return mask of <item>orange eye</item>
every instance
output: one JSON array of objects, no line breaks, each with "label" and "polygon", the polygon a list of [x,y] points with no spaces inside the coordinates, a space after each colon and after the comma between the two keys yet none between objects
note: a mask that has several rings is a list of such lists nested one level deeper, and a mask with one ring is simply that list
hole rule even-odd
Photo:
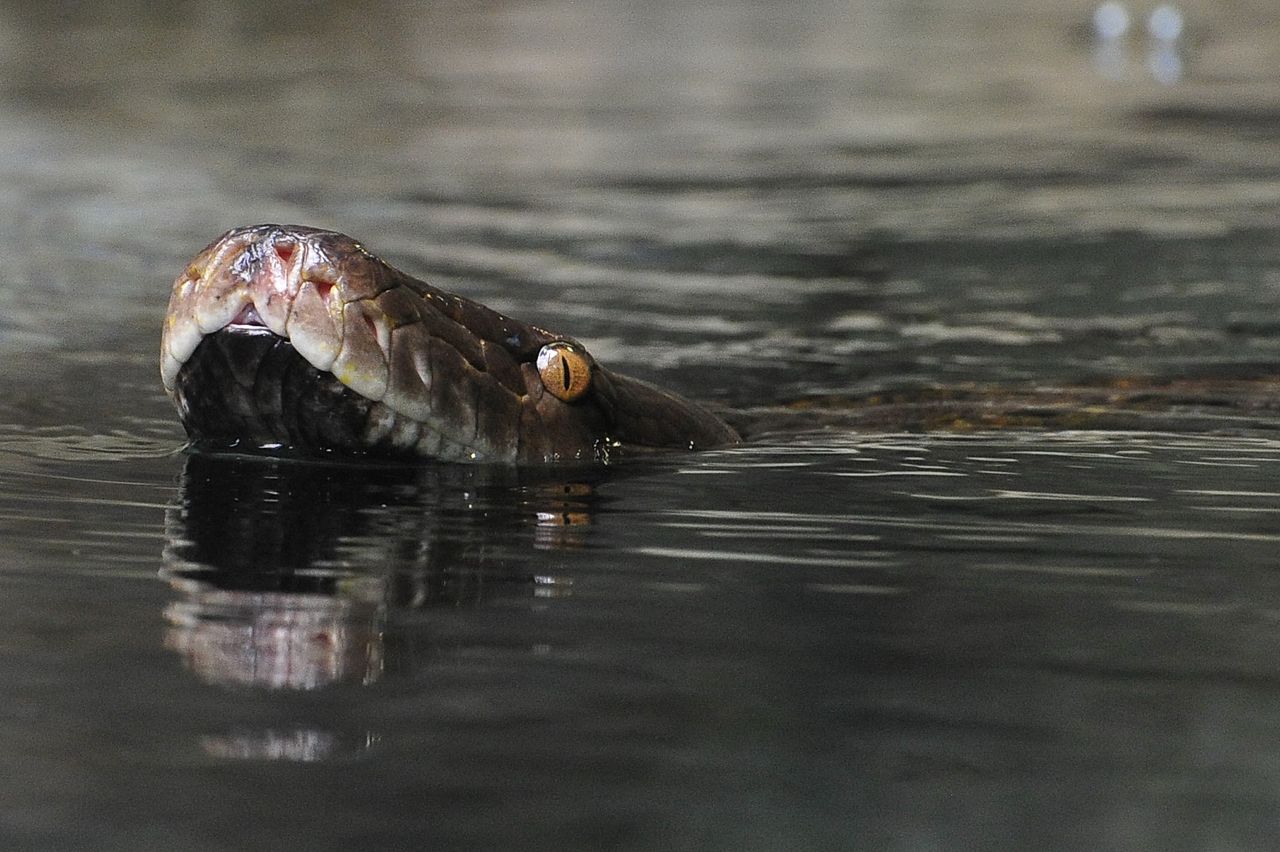
[{"label": "orange eye", "polygon": [[586,354],[570,344],[563,341],[546,345],[540,351],[537,358],[537,367],[544,386],[551,394],[564,401],[571,402],[582,396],[590,386],[591,376],[591,363]]}]

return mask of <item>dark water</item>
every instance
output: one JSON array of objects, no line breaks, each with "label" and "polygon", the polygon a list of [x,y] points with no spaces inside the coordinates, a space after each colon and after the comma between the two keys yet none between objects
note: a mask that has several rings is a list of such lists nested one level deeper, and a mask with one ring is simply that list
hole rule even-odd
[{"label": "dark water", "polygon": [[[774,849],[1268,849],[1280,828],[1280,574],[1280,438],[1270,384],[1280,353],[1280,110],[1276,24],[1259,4],[1185,4],[1177,39],[1150,36],[1143,6],[1120,39],[1097,37],[1090,3],[636,4],[254,4],[0,6],[0,686],[0,847],[19,849],[479,848]],[[158,332],[169,282],[193,252],[229,226],[273,219],[341,228],[404,268],[517,315],[582,337],[610,365],[729,407],[811,402],[783,418],[785,431],[739,448],[602,470],[532,471],[315,465],[287,459],[192,457],[158,379]],[[984,429],[908,434],[832,408],[872,396],[989,388],[1062,400],[1062,387],[1188,382],[1122,429]]]}]

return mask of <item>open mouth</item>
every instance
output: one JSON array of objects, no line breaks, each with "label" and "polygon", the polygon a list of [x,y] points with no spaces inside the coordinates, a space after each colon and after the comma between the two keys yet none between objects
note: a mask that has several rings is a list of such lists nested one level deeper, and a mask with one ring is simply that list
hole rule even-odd
[{"label": "open mouth", "polygon": [[248,302],[226,327],[232,330],[239,328],[256,330],[267,328],[267,325],[252,302]]},{"label": "open mouth", "polygon": [[314,368],[297,353],[290,341],[273,333],[250,308],[229,325],[205,336],[174,378],[174,395],[191,439],[200,446],[215,450],[289,447],[304,452],[330,452],[357,453],[371,451],[394,455],[399,448],[368,443],[368,432],[377,404],[349,390],[330,374]]}]

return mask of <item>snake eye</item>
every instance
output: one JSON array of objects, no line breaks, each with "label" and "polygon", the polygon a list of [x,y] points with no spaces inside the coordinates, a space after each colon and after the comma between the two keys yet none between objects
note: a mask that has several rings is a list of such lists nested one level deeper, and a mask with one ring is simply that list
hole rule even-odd
[{"label": "snake eye", "polygon": [[564,342],[556,342],[544,346],[540,351],[537,358],[537,367],[544,386],[552,395],[566,402],[571,402],[582,396],[590,386],[591,378],[591,363],[586,355],[571,344]]}]

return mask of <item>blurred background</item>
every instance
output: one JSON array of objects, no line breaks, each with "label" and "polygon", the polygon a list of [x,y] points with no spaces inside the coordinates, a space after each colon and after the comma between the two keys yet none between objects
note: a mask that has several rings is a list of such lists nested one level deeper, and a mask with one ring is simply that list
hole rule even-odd
[{"label": "blurred background", "polygon": [[282,220],[344,230],[406,269],[511,313],[584,338],[607,363],[731,405],[967,381],[1047,381],[1255,366],[1277,355],[1267,316],[1280,306],[1271,226],[1280,199],[1276,25],[1258,3],[748,2],[622,4],[341,2],[261,4],[220,2],[0,5],[0,194],[0,251],[8,259],[0,299],[0,348],[28,377],[66,367],[40,353],[68,348],[147,359],[173,270],[227,227]]}]

